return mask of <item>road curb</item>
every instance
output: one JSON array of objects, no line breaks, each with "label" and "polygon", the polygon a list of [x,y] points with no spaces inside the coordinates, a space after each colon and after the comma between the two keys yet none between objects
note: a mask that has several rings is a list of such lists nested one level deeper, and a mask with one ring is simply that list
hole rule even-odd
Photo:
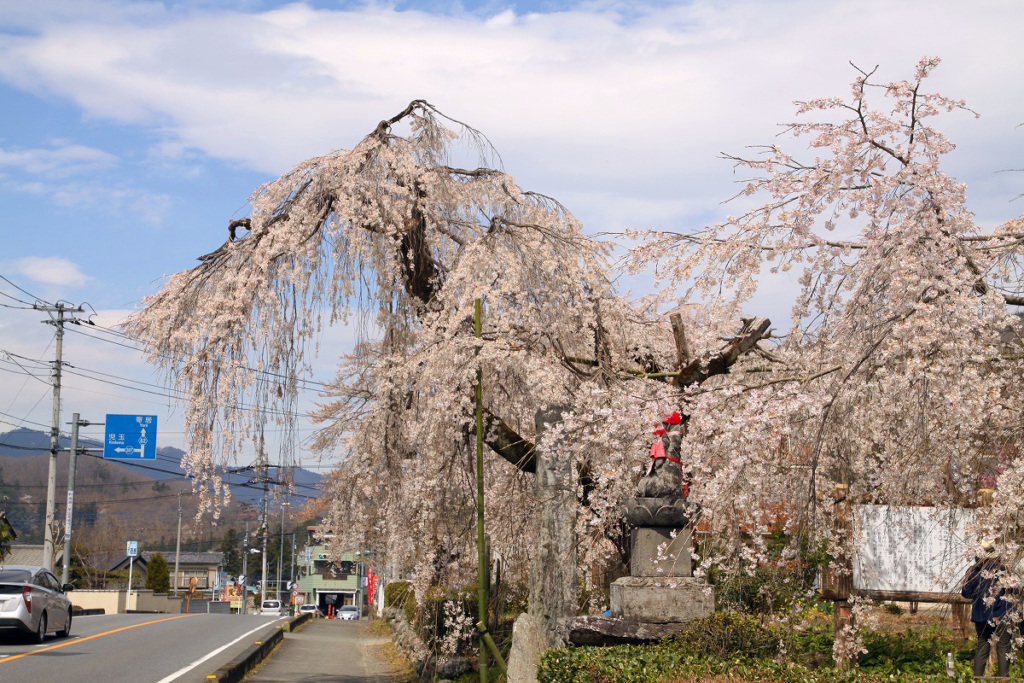
[{"label": "road curb", "polygon": [[207,681],[219,683],[238,683],[252,670],[269,655],[272,650],[284,639],[284,628],[279,627],[274,629],[270,636],[249,646],[241,655],[218,669],[214,674],[207,676]]},{"label": "road curb", "polygon": [[72,606],[72,616],[105,615],[105,609],[101,608],[88,608],[88,609]]},{"label": "road curb", "polygon": [[307,613],[289,620],[286,624],[287,629],[289,633],[293,632],[307,623],[311,618],[313,614]]}]

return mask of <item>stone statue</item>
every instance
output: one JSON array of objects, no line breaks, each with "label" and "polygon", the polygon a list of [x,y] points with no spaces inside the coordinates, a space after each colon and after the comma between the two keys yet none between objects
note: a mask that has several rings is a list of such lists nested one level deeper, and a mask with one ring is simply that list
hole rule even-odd
[{"label": "stone statue", "polygon": [[694,521],[699,512],[698,506],[687,504],[689,482],[680,460],[682,421],[677,411],[663,418],[663,428],[655,433],[661,438],[652,446],[650,467],[637,485],[637,496],[626,501],[625,516],[631,527],[631,549],[630,576],[618,579],[610,585],[611,617],[629,622],[654,624],[681,623],[706,616],[714,610],[714,594],[710,586],[692,575],[690,547]]},{"label": "stone statue", "polygon": [[683,435],[681,417],[677,411],[663,418],[663,427],[654,433],[661,438],[651,448],[651,462],[646,473],[637,485],[637,497],[627,500],[625,509],[627,521],[636,527],[668,527],[681,528],[687,526],[690,521],[687,502],[689,481],[684,475],[680,459],[681,444]]}]

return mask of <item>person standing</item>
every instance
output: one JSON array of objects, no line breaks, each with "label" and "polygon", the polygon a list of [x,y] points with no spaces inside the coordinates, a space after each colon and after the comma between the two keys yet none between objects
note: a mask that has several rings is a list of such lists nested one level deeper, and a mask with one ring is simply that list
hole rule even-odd
[{"label": "person standing", "polygon": [[1004,617],[1010,606],[1010,602],[1005,589],[1000,588],[996,594],[993,589],[1006,570],[993,543],[986,540],[981,543],[982,552],[966,575],[961,593],[964,597],[972,600],[971,620],[974,624],[978,638],[978,647],[972,664],[975,677],[983,677],[990,654],[992,640],[996,641],[997,673],[998,677],[1007,677],[1009,669],[1008,653],[1012,635]]}]

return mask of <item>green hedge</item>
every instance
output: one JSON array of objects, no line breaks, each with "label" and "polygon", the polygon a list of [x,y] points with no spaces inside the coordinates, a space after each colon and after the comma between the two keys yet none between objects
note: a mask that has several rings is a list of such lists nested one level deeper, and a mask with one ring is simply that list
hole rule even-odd
[{"label": "green hedge", "polygon": [[621,646],[606,648],[565,648],[549,651],[543,655],[538,672],[538,683],[672,683],[676,681],[716,679],[732,682],[785,683],[969,683],[975,680],[967,665],[958,664],[956,677],[950,678],[944,675],[890,674],[858,670],[848,673],[841,673],[832,668],[812,670],[795,663],[780,663],[770,660],[754,660],[739,658],[723,660],[663,646]]},{"label": "green hedge", "polygon": [[397,607],[403,609],[410,624],[414,623],[416,615],[416,602],[415,593],[410,582],[406,581],[396,581],[386,584],[384,592],[384,601],[385,607]]},{"label": "green hedge", "polygon": [[[861,656],[858,669],[850,673],[839,673],[831,665],[832,634],[827,632],[797,633],[784,626],[765,623],[753,616],[720,611],[706,619],[692,622],[683,633],[655,645],[564,648],[546,652],[541,659],[538,675],[539,683],[684,683],[706,677],[726,683],[749,681],[788,683],[880,682],[913,683],[924,681],[969,681],[973,642],[958,649],[940,632],[883,634],[866,631],[863,637],[867,653]],[[946,652],[954,652],[957,677],[945,677]],[[1024,664],[1017,662],[1010,671],[1015,675],[1024,674]]]}]

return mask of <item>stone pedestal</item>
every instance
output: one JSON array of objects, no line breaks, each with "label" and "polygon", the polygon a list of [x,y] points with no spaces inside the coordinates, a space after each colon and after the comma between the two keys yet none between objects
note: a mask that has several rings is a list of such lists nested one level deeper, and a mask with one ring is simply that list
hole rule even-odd
[{"label": "stone pedestal", "polygon": [[714,589],[704,581],[691,577],[651,576],[637,577],[622,577],[611,584],[611,601],[612,617],[635,622],[644,622],[657,624],[682,623],[709,616],[714,610]]},{"label": "stone pedestal", "polygon": [[[678,624],[706,617],[714,611],[714,591],[709,584],[692,576],[690,547],[692,535],[692,514],[696,509],[689,508],[683,497],[646,497],[631,498],[626,504],[626,520],[635,527],[631,533],[631,575],[617,580],[611,584],[610,595],[612,617],[630,622],[649,624]],[[664,470],[651,477],[664,476]]]},{"label": "stone pedestal", "polygon": [[675,534],[675,529],[668,527],[635,528],[631,532],[631,558],[630,573],[632,577],[692,576],[690,546],[692,532],[688,527]]}]

